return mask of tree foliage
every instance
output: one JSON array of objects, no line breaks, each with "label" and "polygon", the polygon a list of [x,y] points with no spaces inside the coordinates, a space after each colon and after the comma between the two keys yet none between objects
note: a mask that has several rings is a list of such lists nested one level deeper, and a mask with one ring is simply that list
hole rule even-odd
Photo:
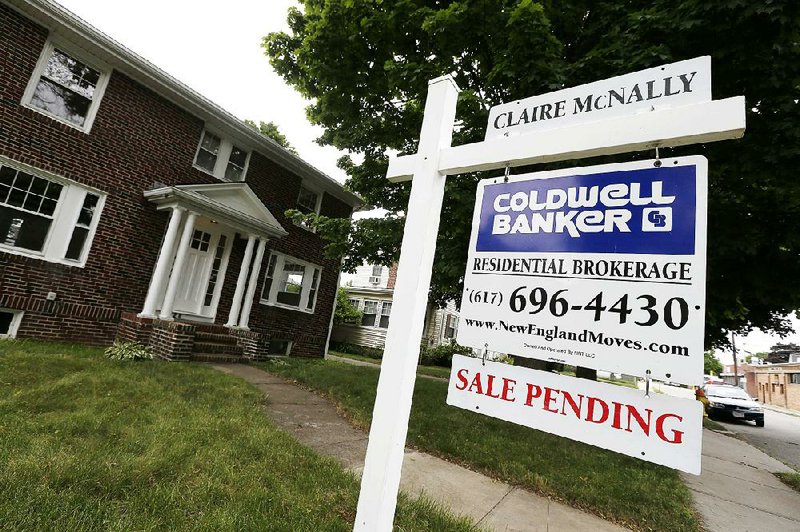
[{"label": "tree foliage", "polygon": [[717,359],[713,352],[704,352],[704,374],[709,375],[718,375],[722,372],[723,368],[721,361]]},{"label": "tree foliage", "polygon": [[[396,261],[409,185],[390,185],[385,179],[388,152],[415,153],[428,81],[451,72],[461,88],[454,145],[482,140],[489,106],[708,53],[712,58],[714,98],[745,94],[748,104],[747,133],[744,139],[661,151],[669,155],[703,154],[710,159],[710,188],[708,254],[707,343],[724,343],[726,329],[743,333],[753,326],[781,333],[790,325],[780,317],[800,307],[800,181],[795,177],[800,157],[800,3],[793,0],[722,0],[536,1],[528,0],[304,0],[302,10],[292,9],[288,12],[289,32],[269,34],[263,44],[277,73],[313,102],[306,111],[311,122],[325,128],[319,142],[358,154],[364,159],[359,165],[346,156],[339,164],[350,175],[349,185],[370,204],[390,211],[386,219],[359,222],[351,237],[351,263]],[[440,300],[461,295],[476,182],[487,174],[449,176],[433,275],[432,295]],[[560,166],[637,159],[653,156],[643,153],[576,162],[563,162]]]},{"label": "tree foliage", "polygon": [[291,153],[297,155],[297,151],[289,142],[286,136],[282,133],[274,122],[266,122],[260,121],[257,126],[253,120],[245,119],[245,124],[256,130],[262,135],[271,139]]},{"label": "tree foliage", "polygon": [[338,287],[336,298],[336,304],[334,316],[334,324],[356,324],[360,323],[363,313],[351,303],[349,299],[347,289],[344,287]]}]

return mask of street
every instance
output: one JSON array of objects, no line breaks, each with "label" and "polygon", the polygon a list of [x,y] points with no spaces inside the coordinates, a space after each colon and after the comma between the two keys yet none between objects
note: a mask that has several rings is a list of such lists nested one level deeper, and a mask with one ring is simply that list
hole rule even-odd
[{"label": "street", "polygon": [[719,419],[715,420],[725,426],[727,430],[734,432],[747,442],[773,457],[788,465],[796,470],[800,471],[800,417],[786,414],[771,410],[765,409],[765,427],[756,427],[754,423],[745,421]]}]

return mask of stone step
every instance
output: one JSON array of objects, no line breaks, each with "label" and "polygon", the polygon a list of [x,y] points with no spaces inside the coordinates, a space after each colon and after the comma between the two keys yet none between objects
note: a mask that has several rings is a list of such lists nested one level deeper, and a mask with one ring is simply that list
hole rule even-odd
[{"label": "stone step", "polygon": [[218,363],[243,363],[248,361],[241,355],[226,354],[222,353],[192,353],[190,360],[195,362]]},{"label": "stone step", "polygon": [[242,355],[243,351],[243,348],[236,344],[224,343],[201,340],[196,339],[193,345],[193,352],[198,353],[214,353],[219,354]]}]

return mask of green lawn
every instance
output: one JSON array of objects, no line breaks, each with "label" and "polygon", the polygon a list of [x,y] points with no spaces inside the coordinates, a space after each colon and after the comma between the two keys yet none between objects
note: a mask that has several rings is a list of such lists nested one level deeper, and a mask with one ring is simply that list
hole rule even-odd
[{"label": "green lawn", "polygon": [[777,476],[785,483],[797,491],[800,491],[800,473],[794,473],[776,473],[776,477]]},{"label": "green lawn", "polygon": [[[154,362],[114,362],[104,359],[98,349],[27,342],[1,341],[0,350],[0,530],[276,530],[280,531],[351,530],[359,488],[357,479],[333,460],[320,456],[271,424],[263,413],[264,396],[243,381],[201,365]],[[424,501],[400,500],[396,522],[397,530],[470,530],[470,523],[450,517]]]},{"label": "green lawn", "polygon": [[[674,470],[517,425],[447,406],[445,402],[447,383],[417,378],[407,442],[419,449],[443,456],[476,470],[555,498],[640,530],[699,530],[699,524],[691,504],[690,493]],[[356,424],[366,427],[370,423],[378,374],[377,369],[329,361],[288,359],[282,364],[264,363],[266,369],[322,391],[338,402]]]},{"label": "green lawn", "polygon": [[[437,366],[429,366],[419,365],[417,368],[417,375],[425,375],[447,379],[450,377],[450,370],[451,369]],[[382,360],[360,355],[342,352],[330,351],[330,354],[345,358],[367,362],[379,366]]]}]

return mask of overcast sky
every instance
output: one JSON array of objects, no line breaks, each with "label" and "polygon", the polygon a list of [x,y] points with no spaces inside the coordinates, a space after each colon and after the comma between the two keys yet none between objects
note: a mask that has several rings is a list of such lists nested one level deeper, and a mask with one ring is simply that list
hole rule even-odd
[{"label": "overcast sky", "polygon": [[260,45],[262,37],[273,31],[288,30],[286,15],[289,6],[297,4],[292,0],[228,0],[221,2],[174,0],[56,0],[61,4],[101,31],[240,118],[258,121],[275,121],[302,158],[342,183],[346,177],[334,164],[341,154],[333,148],[317,146],[313,141],[321,132],[321,128],[312,127],[306,119],[304,108],[309,104],[274,73]]},{"label": "overcast sky", "polygon": [[[308,103],[274,73],[260,45],[262,37],[273,31],[287,30],[286,13],[289,7],[297,3],[293,0],[227,0],[223,2],[176,0],[56,0],[103,32],[240,118],[258,121],[274,121],[305,160],[343,183],[346,176],[334,165],[341,153],[330,147],[320,147],[313,142],[322,129],[311,126],[306,119],[304,110]],[[737,340],[737,347],[744,352],[763,352],[779,341],[800,343],[800,335],[796,334],[784,339],[757,332]],[[724,362],[732,363],[731,354],[717,353]],[[796,331],[800,322],[792,318]]]}]

